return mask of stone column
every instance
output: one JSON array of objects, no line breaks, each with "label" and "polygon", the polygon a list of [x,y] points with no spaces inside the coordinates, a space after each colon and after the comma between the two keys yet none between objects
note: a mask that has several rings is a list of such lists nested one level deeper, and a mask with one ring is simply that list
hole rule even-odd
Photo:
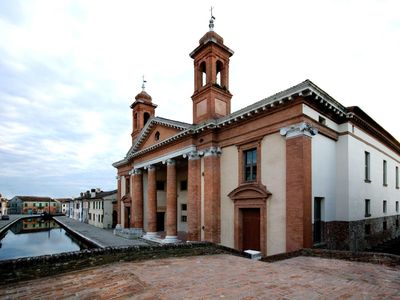
[{"label": "stone column", "polygon": [[121,176],[118,176],[116,177],[117,181],[117,225],[120,225],[121,227],[121,197],[122,199],[121,192]]},{"label": "stone column", "polygon": [[149,166],[148,169],[147,195],[147,231],[146,236],[149,237],[156,236],[157,232],[157,201],[156,178],[156,168],[153,166]]},{"label": "stone column", "polygon": [[280,130],[281,135],[286,137],[286,251],[289,252],[304,248],[311,248],[313,243],[312,234],[312,193],[311,186],[312,184],[311,137],[317,133],[317,130],[313,128],[308,124],[303,122]]},{"label": "stone column", "polygon": [[131,211],[131,227],[137,229],[143,229],[143,195],[142,174],[142,170],[140,169],[134,169],[133,172],[133,187],[132,185],[133,193]]},{"label": "stone column", "polygon": [[220,242],[220,189],[220,159],[219,155],[221,151],[219,148],[213,147],[208,148],[210,149],[206,149],[204,156],[204,187],[205,185],[204,194],[204,240],[216,243]]},{"label": "stone column", "polygon": [[194,151],[188,154],[188,183],[187,202],[188,220],[187,218],[188,226],[188,241],[201,241],[201,219],[200,221],[201,213],[201,161],[199,155],[197,151]]},{"label": "stone column", "polygon": [[175,161],[169,158],[166,163],[167,163],[167,205],[166,213],[167,215],[166,233],[166,237],[164,241],[166,243],[173,243],[177,241],[177,191],[176,172],[176,168]]}]

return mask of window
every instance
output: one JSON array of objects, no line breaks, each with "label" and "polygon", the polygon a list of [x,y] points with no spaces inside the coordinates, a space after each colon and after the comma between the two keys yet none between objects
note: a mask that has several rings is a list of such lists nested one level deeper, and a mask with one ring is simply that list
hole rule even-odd
[{"label": "window", "polygon": [[395,210],[398,214],[399,210],[399,201],[396,201],[395,204]]},{"label": "window", "polygon": [[383,224],[383,229],[384,231],[387,230],[387,221],[384,221]]},{"label": "window", "polygon": [[27,207],[28,206],[27,203],[24,203],[24,206]]},{"label": "window", "polygon": [[36,203],[33,203],[33,207],[36,207]]},{"label": "window", "polygon": [[246,182],[253,181],[255,181],[257,177],[257,149],[252,149],[244,151],[244,177]]},{"label": "window", "polygon": [[396,228],[399,228],[399,221],[400,220],[396,219]]},{"label": "window", "polygon": [[165,189],[165,182],[163,181],[158,181],[157,179],[156,184],[156,186],[157,190],[162,191],[166,190]]},{"label": "window", "polygon": [[387,213],[387,201],[385,200],[383,200],[383,213]]},{"label": "window", "polygon": [[103,223],[104,217],[104,215],[101,215],[101,223]]},{"label": "window", "polygon": [[157,131],[155,134],[155,141],[159,141],[160,137],[160,132]]},{"label": "window", "polygon": [[102,208],[104,211],[104,201],[100,202],[102,203]]},{"label": "window", "polygon": [[187,190],[187,180],[183,180],[185,181],[180,181],[180,190],[183,191]]},{"label": "window", "polygon": [[370,177],[370,153],[365,151],[365,182],[371,182]]},{"label": "window", "polygon": [[326,125],[326,119],[321,116],[319,116],[318,122],[324,125]]},{"label": "window", "polygon": [[370,199],[365,199],[365,217],[369,217],[371,216],[370,205]]},{"label": "window", "polygon": [[383,185],[386,186],[387,186],[387,161],[385,160],[383,160]]},{"label": "window", "polygon": [[395,172],[395,177],[396,189],[399,189],[399,169],[396,165]]},{"label": "window", "polygon": [[181,209],[182,211],[186,211],[187,209],[187,204],[181,204]]},{"label": "window", "polygon": [[128,176],[125,177],[126,189],[126,193],[125,193],[126,195],[130,193],[130,177]]},{"label": "window", "polygon": [[370,224],[366,224],[364,227],[364,231],[365,235],[370,235],[371,233],[371,225]]},{"label": "window", "polygon": [[186,215],[182,215],[181,218],[181,222],[187,222],[187,216]]}]

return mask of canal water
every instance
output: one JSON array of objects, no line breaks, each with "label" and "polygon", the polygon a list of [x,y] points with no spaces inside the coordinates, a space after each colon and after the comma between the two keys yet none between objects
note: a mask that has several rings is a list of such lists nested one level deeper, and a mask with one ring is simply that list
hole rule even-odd
[{"label": "canal water", "polygon": [[21,219],[10,227],[0,238],[0,260],[12,259],[24,257],[28,257],[74,251],[90,248],[89,246],[78,240],[74,237],[57,223],[53,219],[49,220],[45,220],[41,218],[30,218],[26,219]]}]

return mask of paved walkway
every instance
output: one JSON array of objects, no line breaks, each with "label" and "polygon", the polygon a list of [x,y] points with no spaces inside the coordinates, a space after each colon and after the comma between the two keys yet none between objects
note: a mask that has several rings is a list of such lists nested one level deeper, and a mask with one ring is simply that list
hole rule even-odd
[{"label": "paved walkway", "polygon": [[55,217],[52,217],[61,223],[66,227],[77,234],[84,237],[97,245],[102,248],[110,246],[121,246],[144,245],[148,245],[147,243],[141,240],[132,239],[128,239],[114,235],[112,231],[99,228],[92,225],[86,224],[65,216],[59,216]]},{"label": "paved walkway", "polygon": [[322,299],[400,299],[400,268],[392,268],[381,265],[310,257],[298,257],[273,263],[266,263],[229,255],[213,255],[207,256],[162,259],[137,262],[121,262],[98,267],[12,285],[0,289],[0,298],[9,299],[134,299]]}]

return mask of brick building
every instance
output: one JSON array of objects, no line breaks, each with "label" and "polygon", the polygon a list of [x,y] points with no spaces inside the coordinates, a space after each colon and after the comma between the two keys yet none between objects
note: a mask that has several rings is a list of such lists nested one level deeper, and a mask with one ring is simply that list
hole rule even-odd
[{"label": "brick building", "polygon": [[[131,106],[133,123],[131,147],[123,159],[113,164],[118,170],[118,222],[124,229],[143,230],[146,238],[165,243],[175,242],[182,238],[191,241],[210,241],[241,250],[248,249],[260,250],[265,256],[318,245],[339,249],[363,249],[383,240],[399,235],[399,185],[400,143],[358,107],[345,107],[309,80],[305,81],[235,112],[231,112],[231,94],[229,90],[229,64],[233,51],[224,44],[223,38],[214,31],[210,20],[210,30],[200,39],[199,44],[190,55],[194,62],[193,124],[189,124],[155,116],[156,105],[143,87]],[[165,232],[165,238],[160,238],[161,232]]]}]

